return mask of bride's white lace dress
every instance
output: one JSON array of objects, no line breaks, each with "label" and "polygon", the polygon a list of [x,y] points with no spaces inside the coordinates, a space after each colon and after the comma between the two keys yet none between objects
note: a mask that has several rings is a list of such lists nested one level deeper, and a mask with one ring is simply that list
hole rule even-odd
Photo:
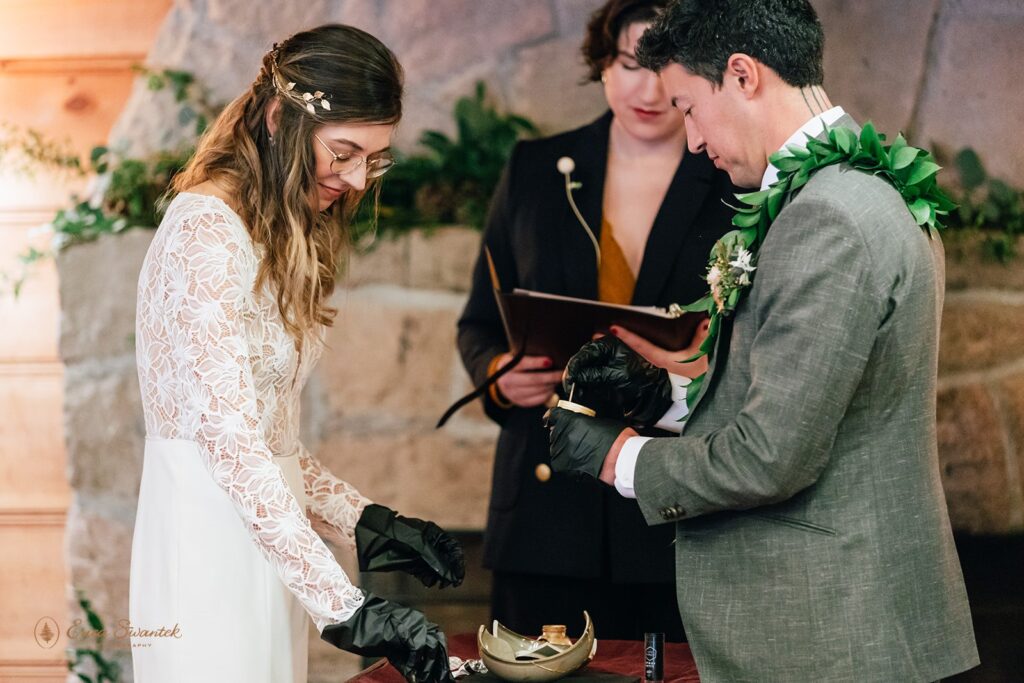
[{"label": "bride's white lace dress", "polygon": [[362,603],[361,593],[354,587],[320,537],[350,548],[354,546],[354,527],[368,500],[323,467],[298,439],[300,392],[322,349],[322,336],[309,335],[298,348],[284,327],[269,285],[257,294],[253,290],[260,257],[238,215],[216,197],[184,193],[172,200],[145,258],[139,280],[136,329],[137,360],[146,431],[144,463],[131,559],[130,618],[134,629],[179,628],[175,637],[141,636],[131,639],[136,682],[292,683],[305,681],[309,616],[321,632],[325,625],[346,620]]}]

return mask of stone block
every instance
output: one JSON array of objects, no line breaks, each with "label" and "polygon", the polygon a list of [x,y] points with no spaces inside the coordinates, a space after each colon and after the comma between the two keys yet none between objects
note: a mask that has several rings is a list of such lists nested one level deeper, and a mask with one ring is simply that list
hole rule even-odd
[{"label": "stone block", "polygon": [[372,284],[388,284],[407,286],[409,279],[409,233],[403,235],[378,237],[369,250],[361,253],[351,253],[340,277],[337,281],[337,288],[342,289],[351,289]]},{"label": "stone block", "polygon": [[[1003,380],[999,387],[1003,404],[1010,430],[1010,441],[1014,451],[1015,462],[1011,463],[1007,471],[1017,476],[1015,481],[1011,480],[1009,484],[1011,488],[1016,488],[1018,501],[1024,497],[1024,374],[1017,374]],[[1011,520],[1015,531],[1024,531],[1024,508],[1017,511],[1016,516]]]},{"label": "stone block", "polygon": [[61,307],[60,338],[60,357],[68,365],[85,360],[117,357],[126,354],[134,355],[135,339],[136,292],[142,263],[155,231],[148,229],[134,229],[118,234],[104,236],[96,241],[67,248],[58,254],[57,261]]},{"label": "stone block", "polygon": [[994,289],[1024,292],[1024,237],[1018,237],[1016,241],[1016,251],[1018,256],[1007,263],[1001,263],[986,254],[982,244],[987,237],[984,232],[955,230],[947,232],[942,237],[946,255],[946,286],[949,291],[968,289]]},{"label": "stone block", "polygon": [[64,426],[70,484],[80,494],[87,496],[103,496],[135,501],[141,477],[145,430],[134,355],[120,358],[68,366],[65,373]]},{"label": "stone block", "polygon": [[285,6],[274,2],[251,2],[251,0],[208,0],[205,7],[205,19],[219,26],[240,34],[248,34],[264,41],[268,41],[268,48],[274,41],[282,41],[296,32],[326,23],[336,11],[337,3],[333,0],[310,0]]},{"label": "stone block", "polygon": [[374,420],[390,417],[421,426],[432,425],[446,408],[452,394],[453,368],[458,362],[455,344],[455,324],[465,299],[460,295],[443,292],[427,292],[388,286],[369,286],[346,292],[338,292],[332,300],[341,312],[327,336],[327,344],[318,371],[323,377],[331,421],[358,418]]},{"label": "stone block", "polygon": [[390,33],[387,26],[382,25],[379,18],[379,10],[380,4],[378,0],[335,0],[328,20],[355,26],[372,34],[387,44],[390,44]]},{"label": "stone block", "polygon": [[498,3],[473,3],[468,5],[461,0],[383,0],[380,10],[381,24],[390,27],[392,47],[407,70],[408,82],[413,83],[444,77],[465,67],[506,53],[516,45],[536,41],[552,34],[555,29],[555,20],[550,3],[531,0],[508,0]]},{"label": "stone block", "polygon": [[556,4],[557,17],[560,35],[569,39],[576,38],[581,46],[585,35],[587,22],[589,21],[591,14],[604,4],[602,0],[559,0]]},{"label": "stone block", "polygon": [[897,133],[908,128],[926,66],[929,31],[939,0],[892,1],[888,0],[811,0],[825,31],[825,87],[833,103],[840,105],[861,122],[873,121],[878,129],[894,138]]},{"label": "stone block", "polygon": [[579,52],[581,38],[573,37],[550,41],[520,49],[516,53],[516,64],[510,83],[510,99],[515,105],[516,113],[528,117],[547,135],[583,125],[596,118],[608,108],[600,84],[579,85],[586,72]]},{"label": "stone block", "polygon": [[[209,100],[214,103],[228,103],[243,92],[257,75],[263,54],[270,49],[273,41],[286,37],[287,33],[272,31],[270,35],[260,36],[247,28],[251,10],[234,17],[235,21],[221,24],[210,20],[205,3],[175,3],[168,13],[146,60],[150,67],[179,69],[190,72],[208,92]],[[111,130],[109,140],[126,153],[137,156],[185,146],[194,142],[195,134],[194,122],[183,124],[178,119],[180,106],[174,102],[169,89],[155,93],[146,86],[145,79],[138,78],[121,114]],[[246,7],[271,6],[267,3],[247,3]]]},{"label": "stone block", "polygon": [[951,294],[946,297],[941,328],[939,370],[940,374],[982,370],[1013,362],[1024,356],[1024,304],[1015,304],[1002,300],[997,296],[973,292],[962,295]]},{"label": "stone block", "polygon": [[322,640],[319,633],[310,620],[307,683],[336,683],[340,681],[346,681],[355,676],[362,668],[362,658],[358,655],[341,650]]},{"label": "stone block", "polygon": [[[407,89],[403,105],[403,124],[397,128],[394,145],[400,149],[411,152],[421,151],[420,138],[424,130],[436,130],[454,138],[457,132],[453,113],[456,102],[461,98],[471,96],[475,93],[476,83],[481,81],[486,85],[487,103],[502,111],[508,110],[503,90],[503,75],[497,59],[486,59],[460,66],[459,70],[447,75],[429,87]],[[518,113],[517,107],[513,105],[512,110]]]},{"label": "stone block", "polygon": [[[81,500],[77,498],[68,513],[65,546],[71,588],[82,591],[108,628],[115,628],[119,620],[128,618],[128,592],[132,538],[134,521],[125,521],[122,514],[111,508],[109,514],[101,508],[93,505],[84,508]],[[106,643],[112,649],[130,649],[127,639],[111,638]],[[73,593],[69,596],[72,618],[83,616]]]},{"label": "stone block", "polygon": [[993,176],[1002,177],[1019,186],[1024,184],[1024,155],[1010,151],[1019,147],[1008,143],[1005,138],[1019,127],[1020,112],[1024,110],[1024,91],[1017,82],[1016,71],[1007,60],[1014,51],[1011,46],[1020,46],[1024,25],[1024,5],[1012,0],[986,0],[978,2],[944,0],[935,36],[934,57],[928,68],[919,114],[920,127],[915,136],[918,143],[928,144],[939,143],[951,150],[974,147]]},{"label": "stone block", "polygon": [[1009,530],[1016,513],[1012,510],[1004,432],[996,404],[988,390],[983,385],[969,385],[941,391],[938,396],[937,427],[940,467],[952,525],[954,529],[974,533],[1003,533]]},{"label": "stone block", "polygon": [[418,230],[410,235],[409,265],[410,269],[409,286],[419,289],[431,289],[458,292],[468,292],[471,284],[473,269],[479,253],[481,233],[468,227],[442,227],[432,230]]},{"label": "stone block", "polygon": [[431,519],[443,527],[455,529],[482,529],[485,523],[493,459],[493,438],[470,439],[455,437],[444,430],[421,429],[396,427],[387,431],[363,432],[349,426],[330,430],[317,449],[318,458],[335,474],[356,486],[362,494],[405,515]]}]

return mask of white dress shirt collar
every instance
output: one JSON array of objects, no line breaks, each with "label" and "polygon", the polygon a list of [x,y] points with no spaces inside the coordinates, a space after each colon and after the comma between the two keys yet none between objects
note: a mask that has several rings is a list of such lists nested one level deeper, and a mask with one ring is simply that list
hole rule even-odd
[{"label": "white dress shirt collar", "polygon": [[[811,118],[792,135],[786,141],[779,149],[784,150],[789,144],[803,144],[810,137],[816,137],[823,131],[825,126],[833,124],[846,113],[839,105]],[[766,189],[778,179],[778,169],[769,163],[766,169],[761,182],[761,190]]]}]

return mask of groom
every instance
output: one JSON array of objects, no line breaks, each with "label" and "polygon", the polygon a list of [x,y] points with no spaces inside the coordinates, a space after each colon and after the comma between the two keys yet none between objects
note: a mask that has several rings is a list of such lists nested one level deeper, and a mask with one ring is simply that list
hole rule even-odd
[{"label": "groom", "polygon": [[[557,408],[549,414],[553,468],[591,473],[638,501],[648,524],[675,524],[678,605],[702,681],[932,681],[969,669],[978,663],[969,610],[940,481],[936,450],[935,389],[938,333],[943,295],[943,262],[939,238],[918,226],[902,197],[885,179],[839,164],[818,170],[777,216],[761,246],[749,288],[721,329],[704,383],[681,437],[645,439],[627,426],[626,418],[589,417]],[[690,151],[704,152],[740,186],[767,188],[779,174],[767,158],[788,144],[803,146],[827,127],[859,128],[841,108],[831,106],[821,86],[823,37],[815,12],[806,0],[678,0],[642,38],[638,52],[641,65],[659,71],[676,107],[684,112]],[[660,387],[651,391],[652,368],[614,337],[587,345],[570,364],[568,380],[585,396],[643,406],[652,422],[672,391],[662,374]]]}]

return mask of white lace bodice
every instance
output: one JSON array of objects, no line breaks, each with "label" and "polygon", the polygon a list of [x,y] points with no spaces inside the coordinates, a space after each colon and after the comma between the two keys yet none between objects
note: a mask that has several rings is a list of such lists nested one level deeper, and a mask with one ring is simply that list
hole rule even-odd
[{"label": "white lace bodice", "polygon": [[[322,336],[308,336],[299,350],[284,326],[269,284],[258,294],[253,291],[260,258],[241,219],[221,199],[183,192],[172,201],[146,255],[139,280],[136,327],[137,361],[147,437],[194,440],[212,477],[231,499],[253,539],[322,631],[325,625],[347,620],[362,603],[362,598],[316,531],[349,548],[354,547],[354,528],[368,500],[324,468],[298,439],[300,392],[324,345]],[[308,507],[308,518],[273,457],[294,455],[300,458]]]}]

